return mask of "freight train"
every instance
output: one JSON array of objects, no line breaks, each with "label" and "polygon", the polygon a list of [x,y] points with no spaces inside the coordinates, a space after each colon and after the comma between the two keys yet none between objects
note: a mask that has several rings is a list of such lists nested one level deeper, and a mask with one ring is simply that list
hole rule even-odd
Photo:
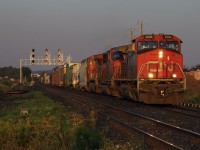
[{"label": "freight train", "polygon": [[137,101],[143,102],[147,104],[173,104],[181,102],[181,96],[186,88],[186,78],[183,71],[183,57],[181,49],[182,40],[173,35],[159,34],[146,34],[138,37],[131,41],[131,44],[111,48],[111,49],[103,53],[91,56],[83,60],[79,63],[70,63],[53,69],[51,76],[51,84],[57,86],[62,86],[68,88],[72,88],[90,92],[95,92],[101,94],[105,94],[120,97],[125,97]]}]

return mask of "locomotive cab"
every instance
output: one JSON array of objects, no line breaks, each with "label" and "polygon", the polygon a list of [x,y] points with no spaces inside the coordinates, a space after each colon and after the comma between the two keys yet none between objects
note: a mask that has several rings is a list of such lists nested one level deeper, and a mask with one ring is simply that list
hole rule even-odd
[{"label": "locomotive cab", "polygon": [[183,57],[181,53],[181,45],[182,41],[178,38],[172,35],[157,34],[159,35],[145,35],[138,37],[135,41],[137,57],[137,85],[138,97],[139,101],[143,101],[145,103],[151,104],[155,103],[160,104],[170,104],[179,103],[181,100],[180,94],[186,89],[186,81],[185,76],[183,72]]}]

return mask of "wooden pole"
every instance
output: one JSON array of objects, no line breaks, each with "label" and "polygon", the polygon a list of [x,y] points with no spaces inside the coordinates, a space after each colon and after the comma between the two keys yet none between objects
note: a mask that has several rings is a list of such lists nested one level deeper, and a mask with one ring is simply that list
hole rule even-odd
[{"label": "wooden pole", "polygon": [[131,25],[130,32],[130,37],[131,43],[134,38],[133,29],[132,31],[132,27]]},{"label": "wooden pole", "polygon": [[144,34],[143,33],[143,24],[141,20],[140,22],[140,35]]},{"label": "wooden pole", "polygon": [[22,59],[20,59],[20,83],[24,82],[22,80]]}]

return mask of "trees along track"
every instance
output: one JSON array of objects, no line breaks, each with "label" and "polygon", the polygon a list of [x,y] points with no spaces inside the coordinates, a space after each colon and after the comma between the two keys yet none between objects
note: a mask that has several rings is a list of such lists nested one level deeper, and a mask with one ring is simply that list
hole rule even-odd
[{"label": "trees along track", "polygon": [[100,102],[87,97],[71,93],[68,92],[68,94],[64,91],[48,88],[47,87],[47,92],[56,95],[60,96],[71,103],[72,103],[73,100],[73,105],[77,105],[86,107],[93,110],[97,113],[106,117],[112,120],[121,125],[126,126],[130,130],[134,130],[146,137],[154,140],[157,144],[160,143],[160,145],[164,145],[166,149],[170,148],[175,149],[198,149],[200,146],[200,134],[195,132],[191,131],[172,125],[163,122],[158,120],[147,117],[116,107],[111,106],[111,105]]}]

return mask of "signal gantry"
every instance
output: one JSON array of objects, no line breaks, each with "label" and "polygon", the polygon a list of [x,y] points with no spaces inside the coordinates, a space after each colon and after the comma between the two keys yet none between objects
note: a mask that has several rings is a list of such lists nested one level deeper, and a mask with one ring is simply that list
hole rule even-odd
[{"label": "signal gantry", "polygon": [[48,50],[49,49],[45,49],[45,55],[43,56],[37,56],[36,58],[35,51],[36,53],[35,49],[32,49],[30,53],[30,58],[28,59],[20,59],[20,83],[22,83],[22,67],[25,66],[33,66],[31,65],[38,66],[57,66],[67,64],[71,62],[71,58],[70,55],[66,57],[64,57],[63,53],[59,48],[57,52],[57,57],[52,57]]}]

